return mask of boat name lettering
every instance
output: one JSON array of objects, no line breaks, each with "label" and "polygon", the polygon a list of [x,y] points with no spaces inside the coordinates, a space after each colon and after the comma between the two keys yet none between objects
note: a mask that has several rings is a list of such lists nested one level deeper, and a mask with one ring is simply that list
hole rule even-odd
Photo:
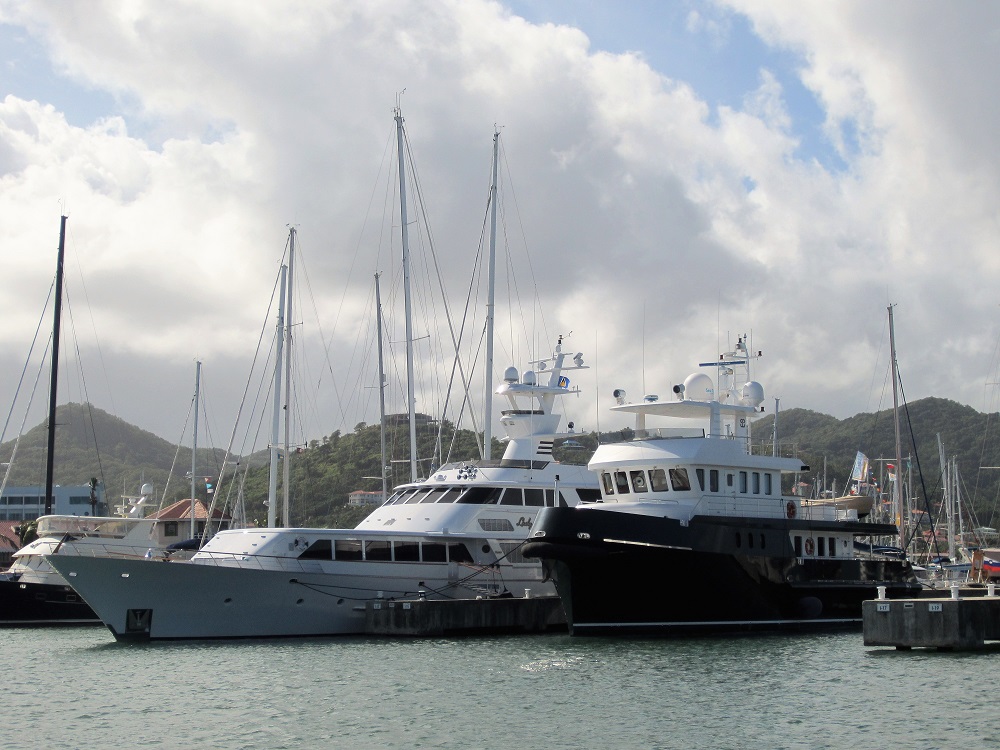
[{"label": "boat name lettering", "polygon": [[532,525],[532,519],[527,517],[521,516],[515,525],[518,527],[525,527],[530,529]]}]

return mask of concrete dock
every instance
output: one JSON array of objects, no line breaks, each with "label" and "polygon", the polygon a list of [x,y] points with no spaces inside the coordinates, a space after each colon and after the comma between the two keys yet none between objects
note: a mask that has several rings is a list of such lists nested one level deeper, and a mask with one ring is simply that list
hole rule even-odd
[{"label": "concrete dock", "polygon": [[431,636],[512,633],[534,633],[567,631],[566,619],[560,599],[556,596],[539,597],[449,600],[436,600],[418,599],[367,602],[365,612],[367,633],[373,635],[400,636]]},{"label": "concrete dock", "polygon": [[986,642],[1000,640],[1000,596],[996,596],[991,589],[987,595],[979,589],[971,596],[962,596],[959,589],[953,590],[950,595],[944,591],[940,597],[912,599],[879,599],[863,602],[863,634],[865,646],[882,646],[905,650],[913,648],[932,648],[952,650],[969,650],[985,648]]}]

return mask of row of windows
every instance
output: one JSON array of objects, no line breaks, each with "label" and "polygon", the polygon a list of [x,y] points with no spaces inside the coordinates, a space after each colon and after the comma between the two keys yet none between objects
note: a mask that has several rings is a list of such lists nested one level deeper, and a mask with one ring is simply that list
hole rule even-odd
[{"label": "row of windows", "polygon": [[795,557],[802,557],[804,552],[806,556],[826,557],[827,556],[832,557],[836,556],[836,538],[819,536],[815,537],[808,537],[803,540],[802,536],[796,535],[793,540]]},{"label": "row of windows", "polygon": [[[494,504],[519,506],[554,507],[554,489],[530,488],[509,488],[482,486],[471,486],[467,488],[455,487],[420,488],[404,490],[394,495],[387,501],[387,505],[427,503]],[[560,491],[559,496],[559,507],[568,507],[565,498]]]},{"label": "row of windows", "polygon": [[299,559],[353,561],[442,562],[473,563],[473,557],[464,543],[454,543],[376,540],[371,541],[336,539],[338,540],[320,539],[312,543],[304,552],[299,555]]},{"label": "row of windows", "polygon": [[11,505],[16,506],[29,505],[44,505],[44,496],[6,496],[4,497],[0,497],[0,505]]},{"label": "row of windows", "polygon": [[[626,471],[602,472],[602,483],[605,495],[626,494],[631,491],[639,493],[648,492],[686,491],[691,489],[688,470],[682,467],[672,468],[668,472],[663,469],[652,469],[648,471],[641,469]],[[773,490],[771,473],[740,471],[725,473],[727,488],[734,488],[738,484],[739,494],[771,495]],[[720,493],[720,471],[712,468],[708,473],[708,492]],[[701,492],[706,490],[706,469],[698,468],[695,473]]]}]

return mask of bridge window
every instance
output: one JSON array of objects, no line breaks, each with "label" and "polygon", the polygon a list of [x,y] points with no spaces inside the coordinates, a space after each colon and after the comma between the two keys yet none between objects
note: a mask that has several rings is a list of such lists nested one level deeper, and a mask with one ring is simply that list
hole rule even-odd
[{"label": "bridge window", "polygon": [[760,472],[753,472],[752,477],[752,491],[754,495],[760,494]]},{"label": "bridge window", "polygon": [[627,475],[627,473],[622,471],[614,473],[616,487],[618,494],[626,494],[630,492]]},{"label": "bridge window", "polygon": [[606,495],[614,495],[614,481],[612,475],[607,472],[603,472],[601,476],[604,492]]},{"label": "bridge window", "polygon": [[650,483],[651,487],[654,492],[663,492],[668,491],[669,486],[665,470],[661,469],[652,469],[649,473]]},{"label": "bridge window", "polygon": [[389,541],[377,540],[379,541],[369,541],[365,543],[365,559],[373,561],[387,561],[391,560],[391,547]]},{"label": "bridge window", "polygon": [[634,470],[630,472],[633,490],[638,493],[647,491],[647,485],[645,473],[643,470]]},{"label": "bridge window", "polygon": [[715,469],[711,469],[709,473],[709,488],[711,492],[719,492],[719,471]]},{"label": "bridge window", "polygon": [[742,494],[746,494],[748,490],[748,473],[745,471],[739,471],[739,492]]},{"label": "bridge window", "polygon": [[672,486],[675,491],[686,491],[690,490],[690,484],[687,469],[683,468],[674,468],[669,471]]},{"label": "bridge window", "polygon": [[339,539],[335,541],[335,559],[340,560],[362,560],[362,546],[360,540],[343,540]]}]

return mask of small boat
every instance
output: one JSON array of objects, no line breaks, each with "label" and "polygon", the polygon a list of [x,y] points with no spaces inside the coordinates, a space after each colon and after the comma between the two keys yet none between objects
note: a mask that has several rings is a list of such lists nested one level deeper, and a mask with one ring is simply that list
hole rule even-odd
[{"label": "small boat", "polygon": [[[799,460],[752,451],[749,424],[762,413],[763,387],[749,377],[752,357],[742,337],[733,350],[702,366],[717,370],[717,381],[704,373],[695,373],[673,388],[676,398],[667,402],[650,395],[638,403],[627,403],[624,392],[617,390],[615,411],[635,414],[634,439],[599,446],[588,466],[601,477],[601,501],[572,508],[545,508],[540,514],[522,554],[542,560],[547,574],[555,581],[573,634],[613,634],[686,635],[725,632],[861,626],[861,602],[875,597],[883,585],[889,598],[917,595],[920,589],[908,561],[854,543],[897,534],[895,525],[861,521],[856,510],[805,504],[799,497],[782,493],[782,476],[809,470]],[[646,420],[655,416],[701,421],[700,428],[651,428]]]}]

